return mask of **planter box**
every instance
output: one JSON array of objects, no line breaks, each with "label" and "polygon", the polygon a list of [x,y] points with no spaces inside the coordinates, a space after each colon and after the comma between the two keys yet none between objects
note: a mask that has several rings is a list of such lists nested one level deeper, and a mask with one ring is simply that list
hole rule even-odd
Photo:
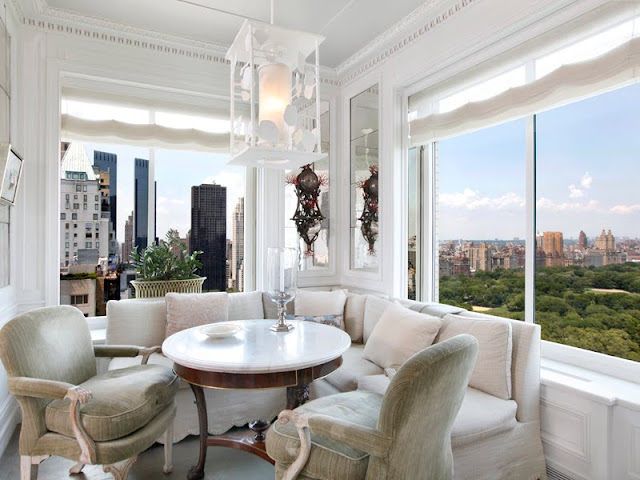
[{"label": "planter box", "polygon": [[201,293],[203,284],[207,277],[199,277],[199,278],[180,280],[152,281],[146,281],[134,280],[130,282],[134,286],[136,299],[137,298],[164,297],[168,292],[183,293]]}]

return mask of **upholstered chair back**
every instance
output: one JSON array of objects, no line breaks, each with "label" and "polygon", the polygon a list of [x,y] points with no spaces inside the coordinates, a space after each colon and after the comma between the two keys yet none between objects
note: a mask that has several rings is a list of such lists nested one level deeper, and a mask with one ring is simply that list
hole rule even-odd
[{"label": "upholstered chair back", "polygon": [[[85,318],[77,308],[69,306],[56,306],[37,309],[18,316],[7,323],[0,331],[0,357],[9,377],[27,377],[64,382],[77,385],[96,375],[96,362],[90,332]],[[28,451],[36,440],[46,432],[43,410],[51,400],[17,397],[23,410],[23,424],[20,440],[20,451]]]},{"label": "upholstered chair back", "polygon": [[381,406],[378,429],[393,438],[387,457],[371,456],[366,478],[370,480],[377,479],[409,479],[426,478],[434,480],[453,478],[453,462],[451,446],[451,429],[463,399],[476,358],[478,349],[477,339],[469,335],[459,335],[447,341],[432,346],[417,353],[408,360],[393,378],[386,392]]}]

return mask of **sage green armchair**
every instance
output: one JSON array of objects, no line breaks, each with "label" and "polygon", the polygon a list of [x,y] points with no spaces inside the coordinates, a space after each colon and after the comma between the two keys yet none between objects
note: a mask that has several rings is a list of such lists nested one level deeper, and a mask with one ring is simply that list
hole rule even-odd
[{"label": "sage green armchair", "polygon": [[477,354],[478,341],[470,335],[460,335],[429,347],[412,356],[398,371],[392,380],[384,396],[371,392],[355,391],[319,398],[299,407],[293,411],[284,410],[267,433],[266,447],[268,455],[275,460],[276,479],[375,480],[444,480],[453,478],[453,462],[451,446],[451,428],[462,402]]},{"label": "sage green armchair", "polygon": [[[28,480],[37,476],[38,464],[52,455],[61,456],[78,462],[69,473],[79,473],[86,464],[102,464],[105,472],[111,472],[116,480],[126,479],[130,468],[140,453],[149,447],[162,435],[166,434],[164,473],[171,472],[172,427],[176,409],[174,397],[178,387],[177,377],[168,367],[146,364],[149,355],[160,348],[143,348],[131,346],[93,346],[89,329],[85,318],[79,310],[70,306],[57,306],[37,309],[21,315],[8,322],[0,331],[0,357],[8,374],[8,388],[19,402],[22,412],[22,423],[19,442],[19,451],[21,458],[21,480]],[[137,356],[142,354],[142,364],[97,375],[96,357]]]}]

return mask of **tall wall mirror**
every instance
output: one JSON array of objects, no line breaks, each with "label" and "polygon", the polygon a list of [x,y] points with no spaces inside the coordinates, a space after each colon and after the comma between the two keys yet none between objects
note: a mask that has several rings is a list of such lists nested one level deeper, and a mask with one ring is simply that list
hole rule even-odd
[{"label": "tall wall mirror", "polygon": [[350,99],[350,180],[351,184],[350,239],[351,248],[350,257],[350,269],[377,273],[379,267],[378,246],[379,229],[378,206],[379,126],[379,101],[378,86],[375,85]]}]

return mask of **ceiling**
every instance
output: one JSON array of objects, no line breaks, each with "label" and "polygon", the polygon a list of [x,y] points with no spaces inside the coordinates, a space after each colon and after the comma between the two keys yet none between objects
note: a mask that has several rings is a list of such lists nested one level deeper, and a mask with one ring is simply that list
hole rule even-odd
[{"label": "ceiling", "polygon": [[[39,0],[50,8],[145,30],[218,45],[225,48],[230,46],[245,16],[268,22],[270,17],[270,0],[120,0],[98,1],[76,0]],[[320,61],[322,65],[335,68],[423,4],[424,0],[275,0],[275,24],[296,29],[324,35],[326,39],[320,48]]]}]

